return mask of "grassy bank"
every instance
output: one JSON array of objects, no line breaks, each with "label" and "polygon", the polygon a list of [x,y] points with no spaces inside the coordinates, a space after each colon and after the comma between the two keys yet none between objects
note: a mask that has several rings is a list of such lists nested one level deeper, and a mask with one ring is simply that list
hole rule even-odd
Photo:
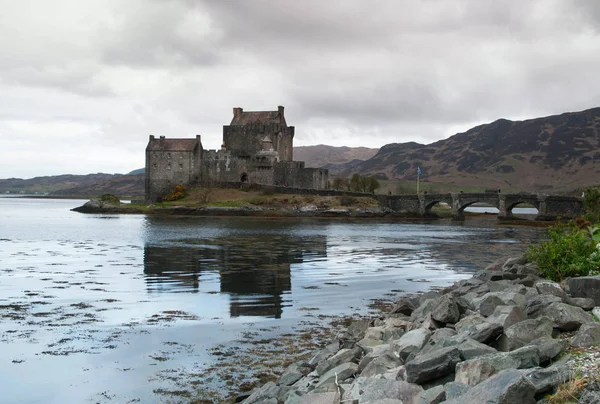
[{"label": "grassy bank", "polygon": [[134,209],[148,209],[152,207],[161,207],[166,208],[179,206],[191,208],[208,207],[229,207],[233,208],[256,207],[271,209],[299,209],[314,206],[319,209],[353,208],[360,209],[376,208],[380,206],[376,200],[370,197],[336,196],[274,194],[256,191],[248,191],[239,189],[216,189],[194,188],[184,197],[178,200],[151,204],[134,204],[121,206],[129,206]]}]

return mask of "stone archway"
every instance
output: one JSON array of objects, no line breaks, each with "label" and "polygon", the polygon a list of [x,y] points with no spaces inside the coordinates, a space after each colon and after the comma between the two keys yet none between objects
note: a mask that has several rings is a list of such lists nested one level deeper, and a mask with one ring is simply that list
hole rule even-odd
[{"label": "stone archway", "polygon": [[241,174],[240,180],[243,184],[244,183],[248,182],[248,177],[247,172],[246,174],[245,172]]}]

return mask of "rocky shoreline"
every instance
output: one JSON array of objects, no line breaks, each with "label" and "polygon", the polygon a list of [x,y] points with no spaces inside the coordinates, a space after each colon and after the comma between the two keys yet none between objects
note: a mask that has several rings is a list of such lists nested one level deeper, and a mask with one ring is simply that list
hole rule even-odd
[{"label": "rocky shoreline", "polygon": [[[540,278],[536,265],[521,257],[496,262],[470,279],[460,281],[447,288],[417,295],[400,297],[389,312],[377,317],[358,320],[347,327],[338,329],[334,340],[307,360],[294,363],[275,381],[239,396],[236,401],[246,404],[264,403],[275,404],[341,403],[378,404],[491,403],[518,404],[557,402],[600,403],[600,276],[572,278],[560,284]],[[548,396],[558,389],[567,391],[563,401],[549,401]]]},{"label": "rocky shoreline", "polygon": [[[229,207],[209,206],[192,207],[186,206],[171,206],[167,207],[152,205],[145,206],[117,205],[104,203],[93,198],[81,206],[71,209],[76,212],[90,214],[141,214],[164,215],[199,216],[224,216],[286,218],[387,218],[410,219],[428,219],[447,218],[451,215],[440,215],[432,213],[427,216],[416,215],[412,213],[395,211],[385,207],[357,208],[320,208],[314,205],[291,208],[275,208],[252,206]],[[502,220],[503,223],[512,223],[547,226],[547,222],[541,222],[514,217],[508,220]],[[496,214],[473,213],[474,216],[483,217],[492,217],[496,218]]]},{"label": "rocky shoreline", "polygon": [[371,217],[375,218],[382,217],[414,217],[416,215],[393,211],[387,208],[335,208],[321,209],[313,205],[294,208],[269,208],[254,206],[228,207],[208,206],[195,207],[179,206],[164,207],[152,205],[141,207],[116,205],[93,199],[80,206],[72,209],[72,211],[83,213],[105,213],[128,214],[152,214],[198,216],[245,216],[268,217]]}]

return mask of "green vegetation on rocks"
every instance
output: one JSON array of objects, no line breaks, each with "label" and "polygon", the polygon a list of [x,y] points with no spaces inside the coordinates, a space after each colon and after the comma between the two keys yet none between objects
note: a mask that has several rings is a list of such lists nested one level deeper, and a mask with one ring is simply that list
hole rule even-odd
[{"label": "green vegetation on rocks", "polygon": [[99,201],[104,205],[112,205],[119,206],[120,204],[120,198],[112,194],[104,194],[99,197]]},{"label": "green vegetation on rocks", "polygon": [[530,247],[527,254],[529,259],[537,264],[542,276],[555,281],[561,281],[569,277],[583,276],[600,274],[600,188],[593,188],[586,191],[584,201],[585,215],[567,224],[557,224],[548,229],[549,237],[547,241]]}]

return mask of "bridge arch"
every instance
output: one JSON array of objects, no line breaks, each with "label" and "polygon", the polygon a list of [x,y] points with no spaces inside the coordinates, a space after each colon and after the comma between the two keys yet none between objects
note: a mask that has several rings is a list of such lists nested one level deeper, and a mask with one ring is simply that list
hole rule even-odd
[{"label": "bridge arch", "polygon": [[440,200],[435,200],[431,201],[426,201],[425,207],[425,211],[428,212],[430,212],[433,207],[434,206],[439,203],[445,203],[444,201]]},{"label": "bridge arch", "polygon": [[464,220],[464,210],[470,206],[476,203],[485,203],[496,208],[500,211],[500,204],[498,194],[490,194],[468,193],[462,193],[458,194],[452,194],[453,204],[453,217],[458,220]]},{"label": "bridge arch", "polygon": [[430,215],[432,212],[432,208],[436,205],[440,203],[445,203],[452,209],[452,198],[447,194],[424,194],[419,197],[420,209],[420,213],[423,215]]},{"label": "bridge arch", "polygon": [[513,202],[508,205],[507,206],[507,211],[513,211],[511,210],[521,204],[525,203],[531,205],[533,205],[539,212],[539,202],[537,201],[533,202],[535,201],[526,200],[528,201],[521,201]]},{"label": "bridge arch", "polygon": [[500,204],[499,218],[513,218],[513,208],[517,207],[520,204],[525,203],[531,205],[535,207],[537,211],[537,215],[539,215],[541,208],[541,203],[537,195],[525,194],[514,194],[510,195],[505,195],[503,203]]}]

